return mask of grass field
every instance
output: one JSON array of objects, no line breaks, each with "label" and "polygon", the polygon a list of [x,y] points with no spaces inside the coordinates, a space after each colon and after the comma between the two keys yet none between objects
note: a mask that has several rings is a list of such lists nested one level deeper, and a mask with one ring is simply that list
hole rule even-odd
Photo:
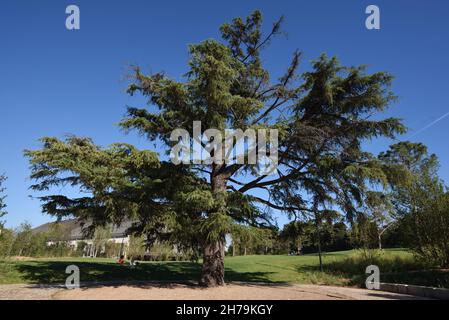
[{"label": "grass field", "polygon": [[[64,283],[66,277],[65,270],[68,265],[74,264],[80,268],[82,282],[99,281],[136,281],[141,280],[164,281],[184,281],[188,280],[197,281],[202,266],[198,263],[186,262],[144,262],[137,267],[121,266],[116,264],[115,260],[98,258],[60,258],[48,259],[6,260],[0,262],[0,284],[22,283],[47,284]],[[362,285],[365,277],[364,273],[367,262],[359,258],[359,254],[353,251],[325,253],[324,260],[325,269],[323,273],[319,271],[318,256],[314,254],[301,256],[290,256],[272,255],[227,257],[225,261],[226,267],[226,281],[262,282],[269,283],[295,283],[341,285]],[[390,282],[449,287],[449,273],[441,271],[419,271],[422,267],[415,262],[412,254],[405,250],[385,250],[384,255],[373,262],[379,265],[381,272],[381,281]]]}]

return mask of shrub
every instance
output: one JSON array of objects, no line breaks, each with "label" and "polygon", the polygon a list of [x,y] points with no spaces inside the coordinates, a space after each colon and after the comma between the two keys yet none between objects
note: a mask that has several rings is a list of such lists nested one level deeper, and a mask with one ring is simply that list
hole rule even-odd
[{"label": "shrub", "polygon": [[105,245],[104,253],[105,257],[112,258],[117,258],[120,256],[120,252],[122,244],[121,243],[117,243],[112,241],[108,241]]},{"label": "shrub", "polygon": [[168,259],[174,256],[174,255],[172,246],[166,243],[156,243],[151,246],[149,253],[152,258],[153,259],[157,261],[167,261],[171,259]]},{"label": "shrub", "polygon": [[134,236],[130,236],[128,246],[128,256],[131,257],[140,258],[138,257],[143,257],[146,251],[146,246],[145,237],[143,236],[136,236],[132,235]]},{"label": "shrub", "polygon": [[336,272],[342,274],[351,275],[357,275],[364,276],[365,274],[366,267],[370,265],[375,265],[379,267],[381,273],[393,273],[406,271],[419,270],[427,267],[427,265],[417,260],[411,253],[398,255],[383,250],[371,249],[362,249],[357,251],[354,254],[342,260],[334,261],[326,265],[326,271]]},{"label": "shrub", "polygon": [[39,257],[45,256],[50,257],[66,257],[71,255],[72,251],[71,247],[65,242],[58,242],[48,245],[46,245],[43,250],[36,252],[35,251],[33,255],[30,256]]},{"label": "shrub", "polygon": [[415,212],[413,216],[417,242],[414,250],[421,261],[425,261],[435,266],[443,268],[449,268],[449,194],[445,193],[433,201],[429,201],[419,212]]},{"label": "shrub", "polygon": [[81,242],[78,242],[75,252],[73,254],[78,257],[80,257],[84,256],[85,252],[85,250],[88,244],[84,241],[79,241]]},{"label": "shrub", "polygon": [[3,229],[1,230],[0,239],[0,258],[4,258],[10,255],[14,241],[14,234],[12,230],[7,229]]}]

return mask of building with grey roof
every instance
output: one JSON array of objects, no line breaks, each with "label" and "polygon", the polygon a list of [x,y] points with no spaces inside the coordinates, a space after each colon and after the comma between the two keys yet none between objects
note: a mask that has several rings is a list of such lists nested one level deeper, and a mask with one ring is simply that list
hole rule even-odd
[{"label": "building with grey roof", "polygon": [[[53,236],[50,236],[47,246],[62,242],[67,242],[72,249],[76,250],[80,243],[84,243],[83,255],[93,257],[100,253],[104,248],[99,249],[95,247],[93,236],[89,236],[88,230],[92,223],[91,221],[82,221],[75,219],[67,220],[47,223],[33,229],[34,232],[43,232],[48,233],[57,228],[62,231]],[[118,225],[113,225],[109,239],[105,239],[105,242],[119,244],[116,256],[125,255],[130,236],[127,230],[133,225],[132,221],[127,220]]]}]

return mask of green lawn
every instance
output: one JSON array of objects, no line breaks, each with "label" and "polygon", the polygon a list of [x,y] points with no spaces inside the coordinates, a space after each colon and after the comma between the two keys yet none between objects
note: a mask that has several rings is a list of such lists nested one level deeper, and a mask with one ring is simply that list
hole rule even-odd
[{"label": "green lawn", "polygon": [[[0,284],[17,283],[49,284],[56,283],[64,283],[66,277],[65,270],[68,265],[75,264],[81,269],[81,282],[98,281],[131,281],[142,280],[165,281],[175,281],[198,280],[201,268],[200,264],[188,262],[145,262],[134,268],[127,266],[118,266],[113,259],[69,258],[57,258],[53,259],[38,259],[27,261],[0,261]],[[227,257],[225,262],[226,266],[226,281],[238,281],[276,283],[302,283],[340,285],[362,285],[366,263],[356,259],[357,255],[354,251],[326,253],[324,257],[325,272],[321,273],[318,269],[318,256],[314,254],[301,256],[283,256],[279,255]],[[447,287],[449,282],[449,273],[445,272],[429,271],[424,272],[416,271],[419,267],[414,261],[412,254],[404,250],[386,250],[381,260],[378,261],[381,271],[381,281],[409,283]]]}]

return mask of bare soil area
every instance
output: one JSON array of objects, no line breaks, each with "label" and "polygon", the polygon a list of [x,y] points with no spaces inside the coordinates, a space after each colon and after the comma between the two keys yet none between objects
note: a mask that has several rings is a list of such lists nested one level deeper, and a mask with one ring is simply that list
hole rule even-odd
[{"label": "bare soil area", "polygon": [[67,290],[62,287],[58,286],[32,285],[26,284],[10,284],[8,285],[0,285],[0,300],[52,300],[54,294],[62,290]]},{"label": "bare soil area", "polygon": [[30,285],[0,285],[0,300],[48,300],[52,299],[61,300],[414,300],[422,298],[407,295],[353,288],[312,285],[273,285],[238,283],[229,284],[223,287],[211,288],[204,288],[187,284],[162,284],[152,283],[148,284],[106,285],[89,286],[73,290],[68,290],[60,286]]},{"label": "bare soil area", "polygon": [[335,287],[311,285],[274,285],[242,284],[229,284],[223,287],[211,288],[203,288],[195,286],[183,284],[156,284],[136,285],[102,286],[60,291],[53,295],[53,299],[86,300],[98,299],[103,300],[386,300],[420,299],[416,297],[386,292],[368,290],[353,288]]}]

